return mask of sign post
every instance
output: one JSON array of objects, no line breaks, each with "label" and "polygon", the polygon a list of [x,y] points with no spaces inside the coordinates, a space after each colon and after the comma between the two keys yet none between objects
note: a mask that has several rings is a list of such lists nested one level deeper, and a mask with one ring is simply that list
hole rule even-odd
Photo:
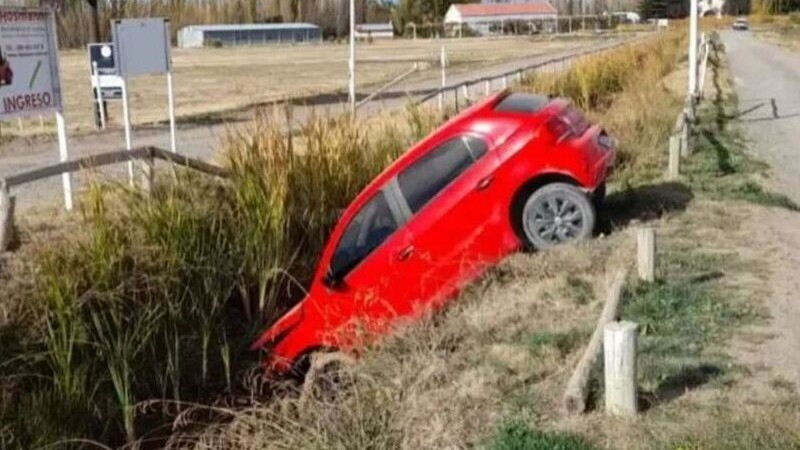
[{"label": "sign post", "polygon": [[694,97],[697,92],[697,72],[698,63],[697,58],[698,36],[698,0],[690,0],[689,45],[688,89],[689,96]]},{"label": "sign post", "polygon": [[[34,116],[52,112],[56,115],[59,155],[60,161],[65,162],[69,159],[68,150],[66,124],[63,111],[55,16],[53,10],[9,7],[0,7],[0,119]],[[71,175],[66,171],[62,176],[65,209],[69,210],[73,209]]]},{"label": "sign post", "polygon": [[356,109],[356,68],[355,31],[355,0],[350,0],[349,5],[350,12],[349,61],[348,65],[349,73],[349,81],[348,85],[349,91],[349,99],[351,114],[355,117]]},{"label": "sign post", "polygon": [[104,130],[106,129],[106,110],[103,98],[102,90],[100,84],[100,77],[98,71],[98,67],[97,62],[92,62],[92,76],[94,87],[94,91],[96,103],[97,111],[99,116],[100,124],[100,128]]},{"label": "sign post", "polygon": [[[129,95],[129,80],[137,76],[157,74],[166,74],[170,129],[170,147],[172,152],[176,152],[176,134],[171,54],[170,44],[169,21],[162,18],[149,18],[147,19],[128,19],[112,21],[112,33],[117,59],[118,73],[122,80],[123,115],[125,124],[126,148],[132,149],[131,125]],[[128,169],[133,183],[133,168],[131,163]]]},{"label": "sign post", "polygon": [[117,101],[121,99],[122,95],[122,79],[119,77],[116,65],[114,46],[110,43],[92,43],[87,46],[90,65],[90,74],[93,94],[96,107],[96,119],[98,127],[105,129],[107,125],[108,119],[107,109],[106,105],[108,101]]},{"label": "sign post", "polygon": [[[127,78],[123,77],[122,88],[123,114],[124,130],[125,134],[126,150],[131,151],[132,149],[132,137],[131,122],[129,112],[129,102]],[[133,161],[128,162],[129,183],[133,186],[134,182],[134,174]]]}]

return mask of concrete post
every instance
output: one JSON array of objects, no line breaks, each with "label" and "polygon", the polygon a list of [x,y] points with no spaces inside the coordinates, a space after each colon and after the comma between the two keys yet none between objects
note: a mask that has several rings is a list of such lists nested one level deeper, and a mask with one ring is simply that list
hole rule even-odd
[{"label": "concrete post", "polygon": [[638,325],[633,322],[611,322],[604,327],[605,410],[607,414],[618,416],[633,416],[638,412],[637,383],[637,343]]}]

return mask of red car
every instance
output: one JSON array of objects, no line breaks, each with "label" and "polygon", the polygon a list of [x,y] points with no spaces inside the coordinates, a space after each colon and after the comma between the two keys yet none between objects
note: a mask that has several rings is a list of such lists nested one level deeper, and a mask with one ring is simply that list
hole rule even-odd
[{"label": "red car", "polygon": [[361,192],[343,214],[326,245],[307,297],[266,330],[252,349],[268,349],[267,367],[272,373],[302,372],[312,352],[337,350],[354,351],[391,330],[398,319],[413,319],[442,306],[464,286],[488,268],[519,248],[542,249],[591,237],[595,223],[595,203],[604,197],[606,176],[615,159],[615,143],[602,128],[590,125],[581,113],[564,100],[506,91],[477,104],[451,120],[409,150]]}]

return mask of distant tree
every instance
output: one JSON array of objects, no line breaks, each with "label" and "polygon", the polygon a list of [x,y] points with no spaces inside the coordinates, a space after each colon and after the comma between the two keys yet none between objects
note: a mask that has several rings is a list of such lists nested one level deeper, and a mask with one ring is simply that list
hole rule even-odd
[{"label": "distant tree", "polygon": [[438,23],[442,21],[447,11],[452,4],[469,3],[474,3],[480,0],[400,0],[394,10],[393,18],[396,29],[403,32],[407,24],[412,23],[420,24],[429,22]]}]

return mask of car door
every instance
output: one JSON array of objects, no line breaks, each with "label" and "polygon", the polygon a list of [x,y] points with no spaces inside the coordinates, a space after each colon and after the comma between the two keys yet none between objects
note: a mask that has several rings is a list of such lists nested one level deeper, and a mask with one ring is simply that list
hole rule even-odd
[{"label": "car door", "polygon": [[353,216],[342,232],[328,262],[328,274],[324,283],[327,293],[324,304],[318,304],[327,320],[322,328],[335,331],[338,335],[333,340],[339,347],[354,347],[364,342],[364,332],[371,336],[384,330],[393,319],[402,314],[397,305],[403,303],[409,294],[407,273],[411,255],[402,253],[410,244],[410,236],[405,227],[407,217],[399,207],[394,193],[387,187],[374,194]]},{"label": "car door", "polygon": [[493,232],[506,214],[494,194],[494,172],[500,164],[487,137],[475,134],[464,134],[441,143],[422,158],[397,175],[397,185],[411,217],[407,226],[411,241],[409,248],[413,249],[415,262],[429,267],[417,281],[420,299],[435,306],[451,295],[465,282],[477,274],[500,254],[500,246],[495,242],[500,233]]}]

